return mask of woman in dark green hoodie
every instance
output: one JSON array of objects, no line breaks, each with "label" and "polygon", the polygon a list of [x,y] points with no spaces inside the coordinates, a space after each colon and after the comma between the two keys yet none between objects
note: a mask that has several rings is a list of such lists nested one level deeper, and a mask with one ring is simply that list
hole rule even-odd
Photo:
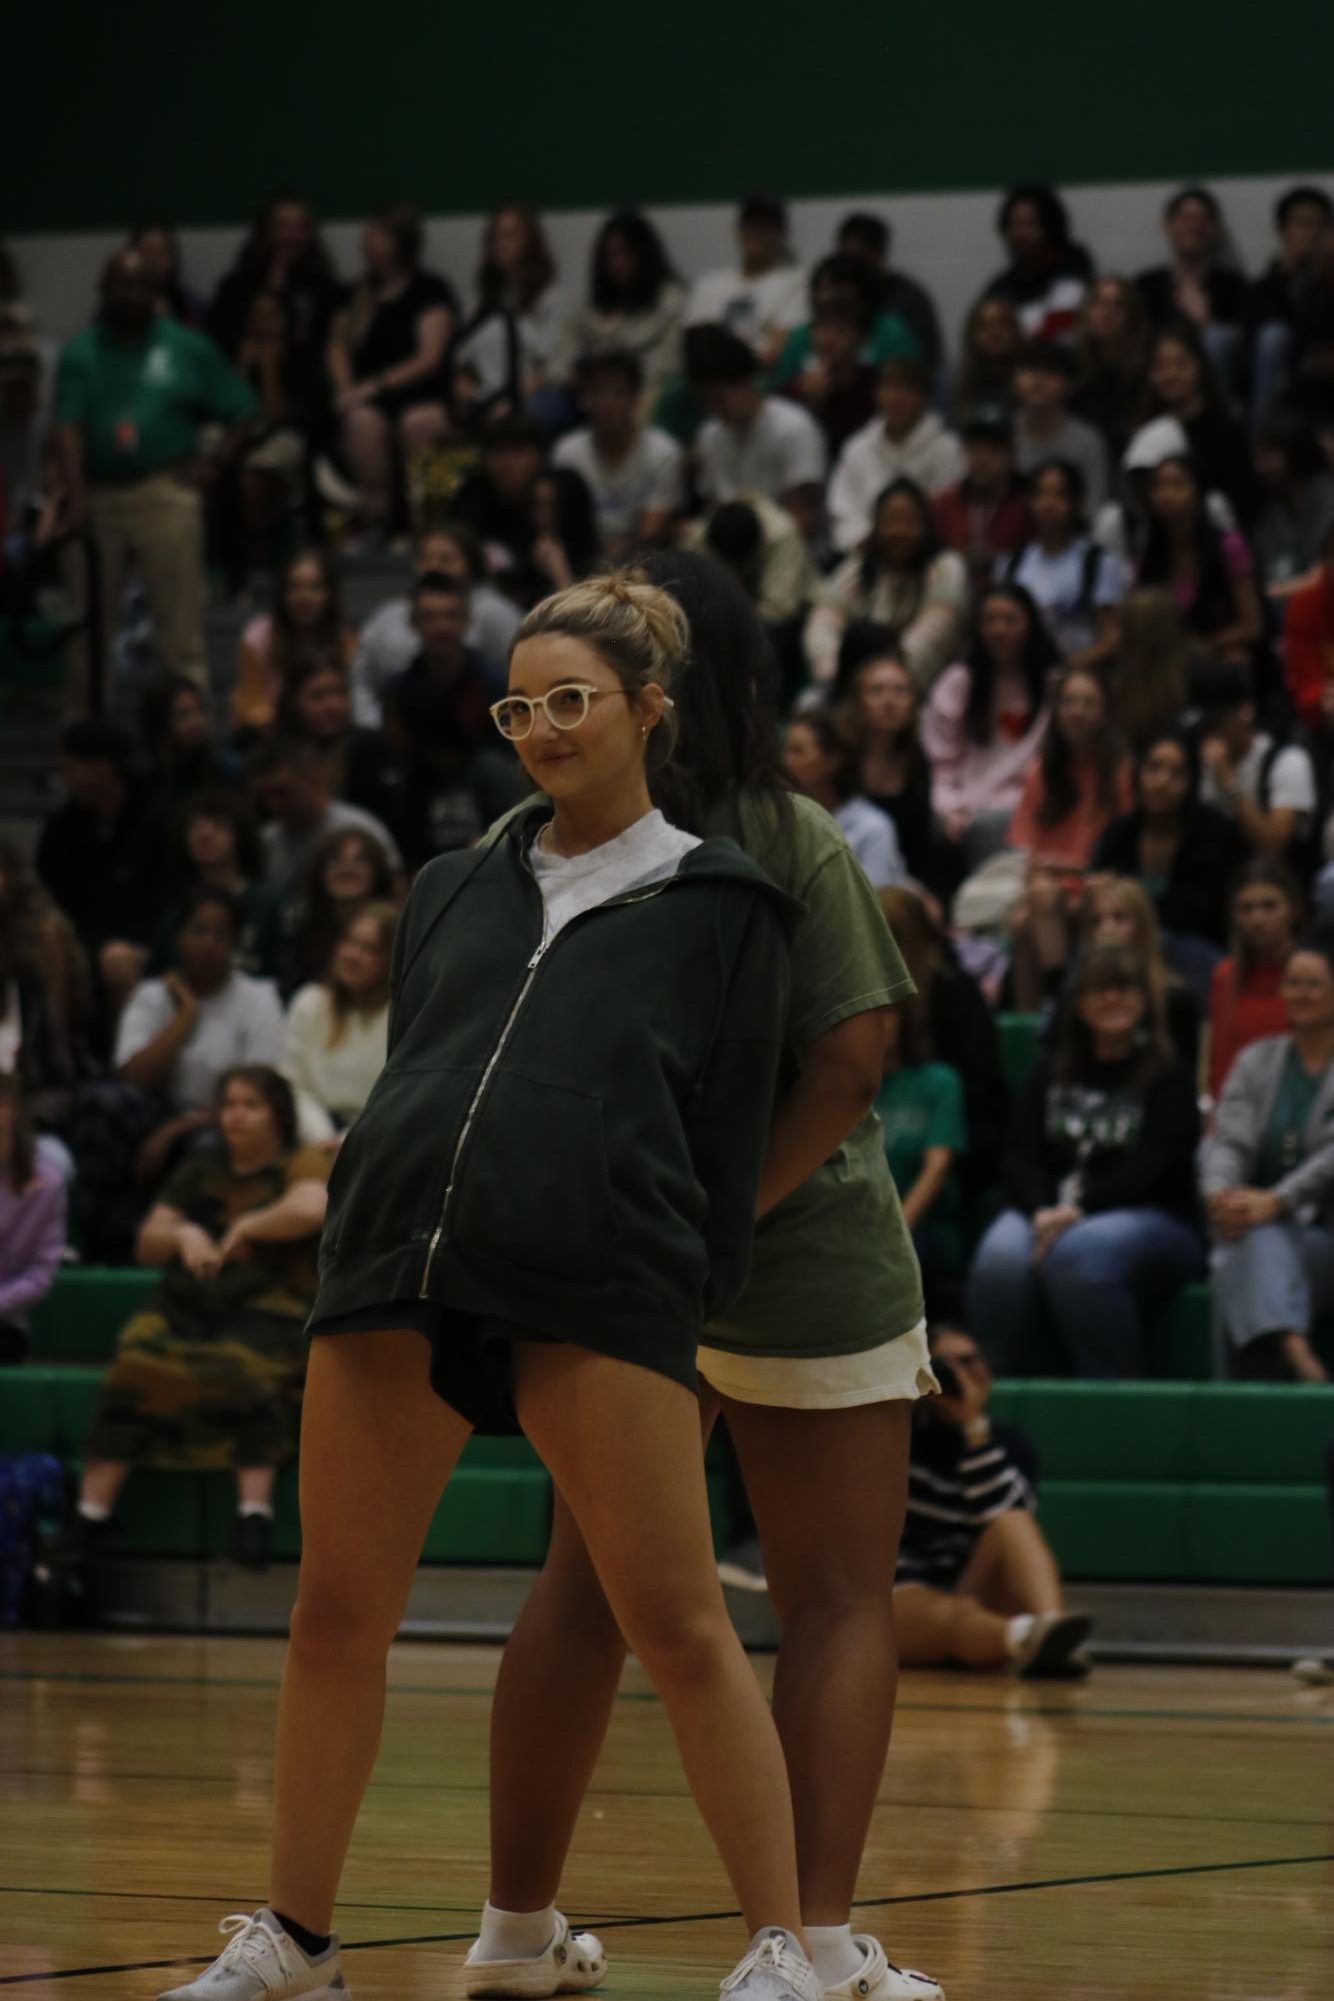
[{"label": "woman in dark green hoodie", "polygon": [[[388,1063],[340,1152],[331,1182],[301,1439],[302,1564],[279,1717],[271,1905],[237,1927],[220,1961],[230,2001],[344,1993],[330,1923],[339,1874],[379,1739],[385,1661],[439,1496],[473,1428],[524,1428],[577,1519],[622,1630],[659,1690],[695,1794],[755,1940],[734,1977],[733,2000],[817,2001],[821,1991],[802,1945],[791,1803],[778,1735],[728,1619],[716,1575],[699,1439],[695,1353],[702,1327],[740,1296],[746,1276],[784,1029],[788,928],[797,908],[731,840],[682,833],[651,806],[648,776],[668,755],[674,719],[667,689],[689,646],[686,619],[669,596],[630,576],[579,584],[538,606],[518,631],[497,723],[542,794],[490,846],[435,860],[419,875],[394,943]],[[601,1979],[602,1949],[553,1911],[546,1941],[483,1931],[465,1974],[470,1995],[575,1992]],[[172,1995],[200,2001],[218,1991],[216,1969]]]}]

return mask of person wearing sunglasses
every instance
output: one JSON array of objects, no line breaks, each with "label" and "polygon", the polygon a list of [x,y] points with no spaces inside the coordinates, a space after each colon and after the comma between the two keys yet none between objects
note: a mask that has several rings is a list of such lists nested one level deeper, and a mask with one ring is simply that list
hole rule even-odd
[{"label": "person wearing sunglasses", "polygon": [[925,1400],[916,1409],[910,1461],[907,1511],[895,1579],[894,1606],[900,1661],[910,1666],[1008,1667],[1027,1679],[1074,1679],[1087,1674],[1090,1663],[1082,1648],[1092,1629],[1089,1618],[1066,1611],[1058,1567],[1035,1516],[1036,1455],[1024,1433],[990,1419],[987,1409],[994,1378],[978,1343],[952,1325],[933,1326],[929,1346],[942,1393]]},{"label": "person wearing sunglasses", "polygon": [[[667,595],[631,573],[597,578],[544,600],[519,627],[495,721],[539,792],[490,843],[433,861],[418,876],[394,941],[388,1062],[338,1154],[323,1242],[301,1437],[303,1555],[279,1720],[270,1905],[223,1922],[232,1937],[214,1968],[169,2001],[264,2001],[344,1990],[331,1918],[342,1865],[378,1745],[386,1659],[439,1498],[472,1431],[523,1429],[548,1467],[590,1550],[616,1621],[658,1690],[696,1800],[727,1870],[752,1943],[726,1984],[734,2001],[822,2001],[802,1935],[792,1804],[777,1729],[729,1621],[716,1571],[700,1442],[696,1353],[701,1332],[744,1288],[778,1075],[788,988],[788,933],[799,909],[732,841],[683,833],[652,806],[648,781],[670,758],[674,718],[669,688],[689,649],[687,619]],[[606,1970],[598,1940],[571,1931],[553,1905],[539,1911],[488,1907],[462,1977],[468,1995],[553,1995],[593,1988]],[[540,1822],[546,1804],[543,1774],[529,1771],[529,1812]]]}]

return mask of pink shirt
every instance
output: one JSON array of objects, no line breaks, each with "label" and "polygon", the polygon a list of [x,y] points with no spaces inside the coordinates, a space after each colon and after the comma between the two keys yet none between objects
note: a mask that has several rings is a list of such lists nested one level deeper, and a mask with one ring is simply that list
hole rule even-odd
[{"label": "pink shirt", "polygon": [[965,719],[971,683],[971,669],[961,662],[948,668],[933,686],[922,713],[921,735],[932,770],[932,805],[941,818],[957,813],[1014,812],[1020,802],[1027,772],[1037,754],[1049,716],[1045,704],[1036,714],[1028,713],[1029,691],[1022,675],[1011,672],[999,678],[993,703],[990,742],[978,743],[967,733]]},{"label": "pink shirt", "polygon": [[1096,844],[1111,819],[1131,810],[1134,802],[1131,768],[1127,760],[1116,774],[1110,811],[1104,809],[1098,795],[1097,772],[1090,762],[1076,768],[1077,803],[1071,813],[1054,825],[1042,825],[1037,816],[1042,797],[1042,773],[1036,761],[1030,768],[1019,805],[1007,835],[1008,846],[1026,851],[1034,859],[1062,869],[1082,871],[1089,867]]}]

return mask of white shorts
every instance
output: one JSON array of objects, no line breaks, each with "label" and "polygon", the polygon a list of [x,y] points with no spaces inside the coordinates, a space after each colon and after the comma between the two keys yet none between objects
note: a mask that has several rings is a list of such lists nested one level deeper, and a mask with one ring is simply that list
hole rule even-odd
[{"label": "white shorts", "polygon": [[698,1352],[698,1372],[721,1395],[736,1401],[787,1409],[838,1409],[894,1400],[914,1401],[940,1388],[931,1369],[925,1323],[923,1319],[914,1328],[876,1347],[843,1356],[794,1358],[734,1353],[703,1345]]}]

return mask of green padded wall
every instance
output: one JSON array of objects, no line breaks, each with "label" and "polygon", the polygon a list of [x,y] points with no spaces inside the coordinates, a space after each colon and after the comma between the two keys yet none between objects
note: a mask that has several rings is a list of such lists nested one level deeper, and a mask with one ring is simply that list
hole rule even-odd
[{"label": "green padded wall", "polygon": [[612,7],[583,0],[495,9],[433,9],[387,0],[371,12],[342,0],[236,1],[216,14],[142,0],[126,7],[20,8],[6,31],[7,143],[6,232],[105,227],[162,214],[179,223],[235,222],[275,188],[298,182],[328,216],[356,216],[378,200],[409,197],[433,213],[482,211],[508,195],[554,208],[735,199],[746,188],[768,185],[792,195],[996,186],[1031,177],[1094,182],[1314,170],[1328,162],[1329,33],[1325,0],[1218,0],[1206,10],[1129,0],[1108,18],[1072,14],[1065,0],[1033,0],[1022,10],[968,0],[951,7],[890,7],[852,0],[815,10],[798,0]]}]

